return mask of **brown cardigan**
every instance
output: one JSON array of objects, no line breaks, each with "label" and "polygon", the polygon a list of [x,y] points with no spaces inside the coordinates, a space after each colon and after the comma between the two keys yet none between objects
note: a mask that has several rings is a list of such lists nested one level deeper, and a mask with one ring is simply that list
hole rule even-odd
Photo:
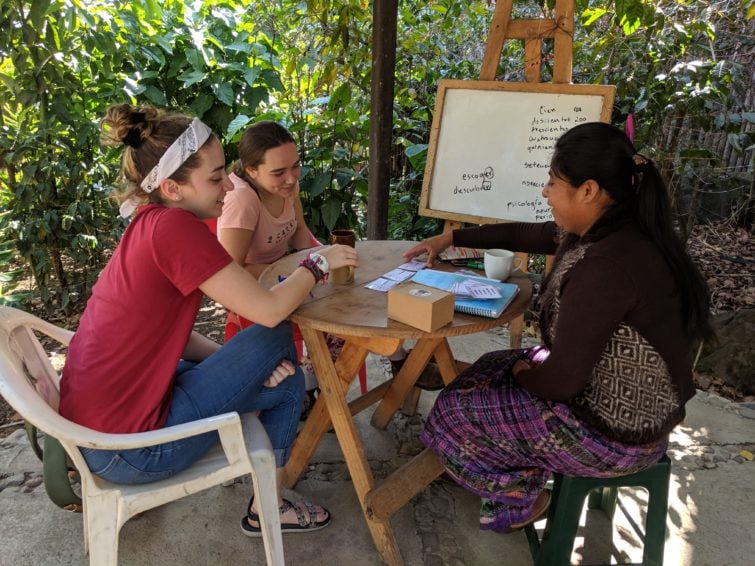
[{"label": "brown cardigan", "polygon": [[695,393],[691,372],[693,340],[684,332],[680,303],[669,267],[657,249],[631,221],[625,220],[593,229],[583,238],[562,234],[553,223],[511,223],[482,226],[454,231],[454,245],[481,248],[504,248],[531,253],[558,254],[551,275],[546,279],[539,304],[544,341],[552,353],[543,364],[531,370],[521,372],[516,378],[522,387],[542,398],[569,403],[578,416],[594,427],[618,440],[635,444],[652,441],[669,432],[684,416],[684,404]]}]

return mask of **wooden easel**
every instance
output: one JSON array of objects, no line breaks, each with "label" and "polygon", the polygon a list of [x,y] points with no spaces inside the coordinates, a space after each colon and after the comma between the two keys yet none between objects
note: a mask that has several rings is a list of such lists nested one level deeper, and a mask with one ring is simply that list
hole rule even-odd
[{"label": "wooden easel", "polygon": [[[573,39],[574,23],[574,0],[556,0],[552,18],[524,19],[511,19],[513,0],[499,0],[496,5],[483,58],[480,80],[495,80],[505,40],[514,39],[523,41],[525,53],[524,64],[524,73],[526,82],[541,82],[543,39],[554,38],[553,69],[553,83],[567,84],[572,82]],[[521,315],[510,323],[510,348],[521,348],[524,319]],[[443,231],[448,231],[462,227],[461,222],[446,219]],[[554,257],[548,256],[546,260],[546,271],[550,269]],[[526,270],[528,255],[523,253],[517,253],[522,259]]]}]

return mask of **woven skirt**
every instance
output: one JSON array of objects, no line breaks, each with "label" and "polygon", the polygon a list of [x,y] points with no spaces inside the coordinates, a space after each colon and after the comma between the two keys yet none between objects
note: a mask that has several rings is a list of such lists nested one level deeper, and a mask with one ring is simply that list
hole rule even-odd
[{"label": "woven skirt", "polygon": [[587,428],[572,413],[567,404],[542,399],[532,395],[517,384],[511,371],[513,364],[528,354],[528,350],[505,350],[488,353],[463,372],[441,392],[427,419],[421,440],[440,457],[449,475],[459,484],[482,498],[480,525],[482,529],[501,531],[530,517],[535,501],[553,472],[570,475],[590,477],[613,477],[636,472],[658,461],[666,452],[668,437],[645,445],[626,445]]}]

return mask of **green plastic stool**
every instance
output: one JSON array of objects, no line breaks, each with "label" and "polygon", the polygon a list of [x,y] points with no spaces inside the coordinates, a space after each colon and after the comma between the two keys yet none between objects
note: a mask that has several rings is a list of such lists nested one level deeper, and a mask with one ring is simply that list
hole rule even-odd
[{"label": "green plastic stool", "polygon": [[528,525],[525,530],[535,566],[565,566],[569,564],[585,499],[589,494],[588,509],[603,509],[612,521],[616,505],[617,489],[621,487],[644,487],[649,494],[642,564],[646,566],[662,566],[664,551],[670,475],[670,459],[665,455],[660,461],[637,473],[611,478],[574,477],[555,474],[552,499],[541,541],[533,525]]}]

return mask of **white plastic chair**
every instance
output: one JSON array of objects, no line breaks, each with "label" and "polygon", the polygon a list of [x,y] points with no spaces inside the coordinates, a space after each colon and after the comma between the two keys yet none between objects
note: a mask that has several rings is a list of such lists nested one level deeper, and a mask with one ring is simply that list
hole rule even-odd
[{"label": "white plastic chair", "polygon": [[[63,446],[80,474],[83,503],[85,546],[90,556],[90,566],[108,566],[117,564],[119,530],[128,519],[144,511],[247,474],[252,474],[255,499],[259,505],[264,546],[268,565],[284,565],[284,557],[275,483],[275,462],[269,439],[255,414],[238,415],[234,412],[149,432],[130,434],[105,434],[76,424],[62,417],[58,412],[60,379],[32,330],[43,333],[67,346],[73,334],[22,311],[8,307],[0,307],[0,393],[23,418],[47,434],[54,436]],[[141,485],[122,485],[110,483],[90,473],[78,447],[119,450],[153,445],[217,430],[221,441],[205,456],[187,469],[168,479]]]}]

